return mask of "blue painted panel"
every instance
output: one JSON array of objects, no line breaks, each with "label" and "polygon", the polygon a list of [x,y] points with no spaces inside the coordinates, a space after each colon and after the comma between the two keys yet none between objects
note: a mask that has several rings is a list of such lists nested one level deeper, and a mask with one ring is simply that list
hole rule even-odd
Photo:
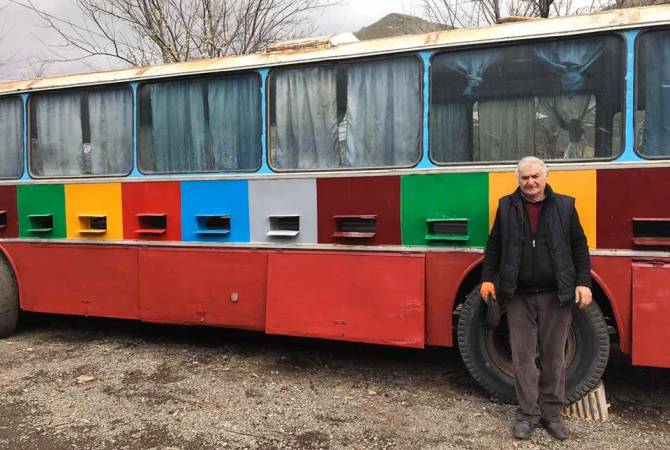
[{"label": "blue painted panel", "polygon": [[426,168],[431,168],[438,167],[429,159],[429,116],[430,94],[430,81],[429,77],[430,71],[430,59],[433,53],[432,51],[419,52],[423,62],[423,126],[423,147],[422,158],[416,167],[421,169]]},{"label": "blue painted panel", "polygon": [[[249,242],[250,238],[248,194],[248,180],[222,180],[220,181],[185,181],[181,183],[182,221],[182,240],[187,241],[222,242]],[[205,216],[230,218],[228,226],[220,225],[209,230],[204,227]],[[220,223],[226,220],[219,220]]]}]

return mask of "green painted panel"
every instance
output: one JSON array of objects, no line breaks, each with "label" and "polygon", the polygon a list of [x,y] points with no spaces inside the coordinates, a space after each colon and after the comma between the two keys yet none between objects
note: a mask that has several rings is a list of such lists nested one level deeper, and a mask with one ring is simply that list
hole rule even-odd
[{"label": "green painted panel", "polygon": [[65,197],[63,185],[18,185],[17,190],[20,237],[41,238],[66,238]]},{"label": "green painted panel", "polygon": [[401,213],[402,241],[404,245],[484,247],[488,236],[488,173],[458,173],[456,174],[410,175],[401,177]]}]

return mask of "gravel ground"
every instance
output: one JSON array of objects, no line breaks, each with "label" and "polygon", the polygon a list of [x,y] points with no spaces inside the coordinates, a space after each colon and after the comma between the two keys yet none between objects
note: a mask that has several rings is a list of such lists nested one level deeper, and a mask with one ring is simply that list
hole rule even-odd
[{"label": "gravel ground", "polygon": [[0,448],[5,449],[172,449],[247,448],[251,449],[386,448],[500,449],[505,448],[542,449],[653,449],[670,448],[670,370],[634,368],[615,357],[604,378],[610,407],[610,421],[603,423],[571,418],[567,422],[572,439],[564,443],[553,440],[544,430],[537,430],[529,442],[514,441],[509,433],[514,407],[493,402],[469,377],[455,349],[430,349],[422,351],[269,336],[226,330],[148,325],[134,322],[37,315],[25,315],[16,336],[0,341]]}]

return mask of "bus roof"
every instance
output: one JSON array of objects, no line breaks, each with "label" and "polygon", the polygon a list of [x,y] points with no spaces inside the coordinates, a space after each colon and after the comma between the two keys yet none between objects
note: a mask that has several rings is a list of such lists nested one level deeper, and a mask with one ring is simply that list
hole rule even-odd
[{"label": "bus roof", "polygon": [[619,30],[656,25],[670,24],[670,5],[653,6],[610,10],[591,14],[498,24],[480,28],[459,29],[378,39],[335,45],[328,48],[302,48],[184,62],[118,70],[14,81],[0,83],[0,95],[51,89],[135,81],[214,72],[239,71],[293,64],[347,58],[361,57],[480,44],[507,42],[527,39],[574,35],[604,31]]}]

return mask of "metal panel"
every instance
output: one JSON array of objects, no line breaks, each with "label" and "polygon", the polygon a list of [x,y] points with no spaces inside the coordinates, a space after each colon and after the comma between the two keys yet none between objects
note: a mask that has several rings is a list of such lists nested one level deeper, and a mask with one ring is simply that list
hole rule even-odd
[{"label": "metal panel", "polygon": [[[158,240],[163,241],[177,241],[181,240],[180,193],[180,187],[178,182],[140,182],[138,183],[124,183],[122,187],[124,239]],[[166,226],[164,233],[156,233],[141,224],[143,214],[165,215]]]},{"label": "metal panel", "polygon": [[[434,245],[480,247],[485,245],[488,235],[488,192],[489,182],[487,173],[470,173],[466,174],[410,175],[401,177],[402,202],[402,240],[404,245]],[[469,219],[468,228],[468,240],[431,240],[427,230],[430,219],[448,218]]]},{"label": "metal panel", "polygon": [[[65,185],[65,202],[67,230],[67,239],[123,239],[123,233],[121,183],[101,183],[99,184],[73,184]],[[104,217],[106,224],[105,229],[98,233],[93,232],[90,221],[86,218]]]},{"label": "metal panel", "polygon": [[[251,237],[251,242],[270,242],[290,244],[313,244],[317,242],[317,204],[316,179],[287,179],[285,180],[253,180],[249,182],[250,221]],[[268,235],[271,229],[270,216],[299,216],[299,233],[294,236],[284,236],[286,237]]]},{"label": "metal panel", "polygon": [[[319,228],[319,243],[341,243],[371,245],[400,245],[401,241],[400,222],[400,177],[396,176],[390,177],[381,177],[331,178],[317,180]],[[376,229],[374,235],[367,239],[355,238],[351,239],[343,238],[337,238],[333,236],[337,231],[336,216],[372,216],[376,216]]]},{"label": "metal panel", "polygon": [[265,289],[267,256],[265,252],[253,251],[231,251],[204,249],[155,248],[139,250],[140,301],[142,312],[141,320],[150,322],[223,326],[259,330],[263,330],[265,321]]},{"label": "metal panel", "polygon": [[633,317],[632,362],[636,365],[640,365],[670,368],[670,328],[667,323],[670,316],[670,260],[664,263],[633,263],[632,275]]},{"label": "metal panel", "polygon": [[319,252],[283,252],[268,254],[268,269],[266,328],[267,333],[422,348],[425,342],[424,268],[425,256],[416,255]]},{"label": "metal panel", "polygon": [[8,243],[4,245],[16,269],[19,288],[21,307],[28,311],[120,318],[137,319],[139,315],[137,281],[137,249],[132,247],[83,245],[79,244],[68,245]]},{"label": "metal panel", "polygon": [[13,238],[18,237],[19,232],[17,212],[17,194],[15,186],[0,186],[0,238]]},{"label": "metal panel", "polygon": [[[181,182],[182,232],[182,239],[188,241],[250,242],[249,226],[248,184],[247,180],[226,180],[224,181],[189,181]],[[207,215],[223,217],[227,216],[230,220],[230,228],[228,232],[213,230],[207,231],[201,219]]]},{"label": "metal panel", "polygon": [[[46,239],[48,238],[57,239],[66,238],[65,196],[63,184],[52,185],[44,184],[36,184],[34,185],[19,185],[17,188],[17,196],[19,219],[19,228],[21,237]],[[39,216],[46,217],[51,217],[52,225],[51,230],[48,230],[37,223]]]}]

